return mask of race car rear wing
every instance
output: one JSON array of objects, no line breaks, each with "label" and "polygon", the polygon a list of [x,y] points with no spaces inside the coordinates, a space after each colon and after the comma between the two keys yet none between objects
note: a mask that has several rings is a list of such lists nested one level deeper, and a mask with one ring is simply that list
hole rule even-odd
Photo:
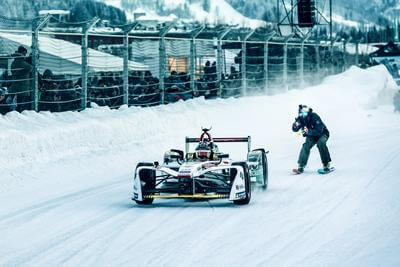
[{"label": "race car rear wing", "polygon": [[[213,142],[218,143],[247,143],[248,147],[248,152],[252,151],[251,150],[251,137],[249,136],[247,137],[228,137],[212,138]],[[189,147],[190,143],[196,143],[200,142],[200,138],[186,137],[185,140],[185,154],[189,152]]]}]

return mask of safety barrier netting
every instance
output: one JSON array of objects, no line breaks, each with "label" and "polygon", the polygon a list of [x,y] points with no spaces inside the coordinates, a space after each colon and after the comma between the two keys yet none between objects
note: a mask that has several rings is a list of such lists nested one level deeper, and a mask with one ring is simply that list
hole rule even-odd
[{"label": "safety barrier netting", "polygon": [[341,43],[311,39],[294,35],[280,36],[270,29],[260,29],[254,30],[223,25],[215,27],[204,25],[178,26],[168,23],[135,23],[110,27],[99,24],[99,19],[76,23],[61,21],[50,15],[24,20],[0,17],[0,112],[4,114],[13,110],[21,111],[28,110],[57,112],[82,110],[95,105],[118,108],[124,105],[144,107],[171,103],[196,97],[215,98],[222,98],[264,94],[273,94],[318,83],[326,76],[344,71],[350,64],[359,62],[358,54],[354,57],[351,52],[346,52],[345,42]]},{"label": "safety barrier netting", "polygon": [[[110,31],[110,34],[99,36],[95,34],[88,34],[88,41],[91,48],[88,48],[88,77],[87,88],[88,92],[87,99],[88,103],[95,103],[100,106],[107,106],[111,108],[117,108],[123,105],[124,94],[123,85],[123,76],[124,62],[123,58],[124,48],[122,32],[117,32],[115,37]],[[131,69],[131,67],[128,63],[128,68]]]},{"label": "safety barrier netting", "polygon": [[189,72],[190,58],[190,42],[185,40],[169,39],[165,39],[165,55],[161,55],[164,59],[166,63],[165,65],[164,72],[165,73],[164,80],[165,103],[172,103],[181,100],[185,100],[193,98],[193,91],[190,84],[190,76]]},{"label": "safety barrier netting", "polygon": [[289,90],[292,89],[299,89],[302,83],[302,78],[300,74],[301,66],[301,47],[299,44],[295,43],[296,44],[288,44],[287,49],[287,81],[286,83]]},{"label": "safety barrier netting", "polygon": [[60,25],[70,30],[64,33],[54,33],[51,28],[60,23],[56,18],[51,18],[44,28],[38,33],[38,72],[39,76],[38,83],[38,107],[39,111],[49,111],[54,112],[82,110],[84,107],[82,104],[82,32],[80,24],[70,23],[63,23]]},{"label": "safety barrier netting", "polygon": [[271,43],[269,46],[268,53],[268,94],[272,94],[280,92],[285,85],[284,74],[284,45],[282,44]]},{"label": "safety barrier netting", "polygon": [[[194,73],[195,87],[195,96],[203,96],[207,99],[211,98],[215,98],[218,96],[220,88],[220,83],[218,79],[217,68],[217,49],[215,45],[213,40],[206,40],[203,39],[195,41],[195,69]],[[226,65],[224,65],[223,70],[225,69]],[[226,63],[226,61],[223,62]]]},{"label": "safety barrier netting", "polygon": [[152,106],[160,104],[161,99],[160,98],[161,94],[160,87],[160,67],[159,63],[160,55],[159,47],[160,43],[158,38],[146,38],[130,37],[129,40],[130,44],[129,49],[130,59],[136,62],[140,62],[148,68],[144,71],[136,69],[129,70],[129,105],[138,106]]},{"label": "safety barrier netting", "polygon": [[318,49],[318,46],[317,46],[308,45],[304,46],[304,54],[303,58],[304,62],[303,73],[303,78],[302,82],[304,82],[303,86],[308,85],[312,85],[316,84],[319,78],[319,68],[316,49]]}]

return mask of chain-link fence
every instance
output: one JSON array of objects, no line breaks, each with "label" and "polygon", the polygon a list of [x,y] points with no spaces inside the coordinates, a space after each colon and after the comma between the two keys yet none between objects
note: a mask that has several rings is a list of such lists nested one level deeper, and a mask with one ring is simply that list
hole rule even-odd
[{"label": "chain-link fence", "polygon": [[29,110],[58,112],[81,110],[94,105],[117,108],[123,105],[136,106],[151,106],[171,103],[196,97],[215,98],[236,97],[250,95],[273,94],[318,83],[327,75],[341,72],[357,61],[352,54],[346,52],[346,43],[331,43],[312,40],[308,38],[301,39],[293,36],[281,37],[270,31],[218,27],[214,28],[199,25],[190,29],[177,28],[174,24],[149,27],[137,23],[110,28],[96,27],[97,19],[80,23],[67,23],[58,21],[50,16],[29,20],[22,20],[0,17],[0,108],[2,114],[14,110],[20,111]]}]

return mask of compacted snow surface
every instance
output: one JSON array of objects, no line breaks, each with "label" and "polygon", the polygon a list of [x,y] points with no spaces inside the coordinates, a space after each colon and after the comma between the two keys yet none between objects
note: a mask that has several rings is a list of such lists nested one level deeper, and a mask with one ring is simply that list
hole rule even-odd
[{"label": "compacted snow surface", "polygon": [[[0,266],[313,266],[400,266],[400,174],[400,114],[394,114],[390,99],[396,87],[383,66],[365,70],[353,68],[342,74],[326,78],[321,85],[270,96],[262,96],[210,101],[199,99],[151,108],[122,108],[118,110],[96,108],[80,112],[69,112],[58,114],[25,112],[8,114],[0,119]],[[199,136],[201,127],[213,127],[211,132],[215,137],[252,136],[253,148],[264,147],[269,150],[270,181],[268,192],[254,191],[251,203],[246,206],[236,206],[228,201],[155,200],[152,206],[141,207],[131,201],[133,171],[137,161],[161,161],[163,152],[171,148],[184,149],[184,136]],[[321,116],[332,134],[328,142],[336,172],[323,176],[315,172],[321,166],[317,149],[313,148],[308,167],[303,175],[293,176],[290,171],[295,166],[303,138],[291,132],[291,125],[297,113],[298,104],[308,104]],[[224,145],[219,148],[239,160],[246,156],[246,146],[242,144]]]}]

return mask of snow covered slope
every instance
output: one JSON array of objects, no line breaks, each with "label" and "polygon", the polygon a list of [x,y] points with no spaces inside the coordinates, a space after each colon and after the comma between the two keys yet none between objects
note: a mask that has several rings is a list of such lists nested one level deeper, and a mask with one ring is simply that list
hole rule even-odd
[{"label": "snow covered slope", "polygon": [[[398,171],[400,164],[400,115],[394,113],[390,103],[395,87],[389,75],[383,67],[362,70],[354,67],[343,74],[327,78],[321,85],[280,95],[209,101],[198,99],[171,105],[149,108],[125,108],[116,111],[103,108],[58,114],[25,112],[21,114],[13,113],[0,117],[0,240],[0,266],[227,266],[400,266],[400,227],[397,222],[400,215],[400,181]],[[197,136],[201,126],[211,126],[214,136],[233,136],[252,135],[253,147],[265,147],[270,150],[270,183],[268,192],[254,192],[251,205],[239,207],[225,201],[195,202],[180,200],[156,200],[152,207],[140,207],[130,201],[133,169],[138,161],[160,160],[164,151],[171,148],[183,148],[185,135]],[[295,163],[303,139],[290,131],[299,103],[308,104],[322,117],[332,134],[328,143],[336,170],[325,177],[315,173],[320,164],[316,147],[312,153],[308,168],[302,176],[294,176],[289,173]],[[240,159],[245,148],[240,145],[221,145],[220,149]]]},{"label": "snow covered slope", "polygon": [[225,23],[223,24],[239,25],[252,28],[260,27],[265,25],[264,21],[257,19],[253,19],[246,17],[232,7],[229,3],[224,0],[212,0],[207,2],[207,10],[204,9],[204,1],[196,0],[189,1],[187,0],[144,0],[134,1],[112,0],[104,0],[105,4],[117,7],[125,11],[128,19],[133,20],[133,13],[145,13],[147,14],[139,19],[144,20],[149,20],[170,21],[175,18],[179,18],[185,21],[191,21],[206,22],[212,24]]}]

